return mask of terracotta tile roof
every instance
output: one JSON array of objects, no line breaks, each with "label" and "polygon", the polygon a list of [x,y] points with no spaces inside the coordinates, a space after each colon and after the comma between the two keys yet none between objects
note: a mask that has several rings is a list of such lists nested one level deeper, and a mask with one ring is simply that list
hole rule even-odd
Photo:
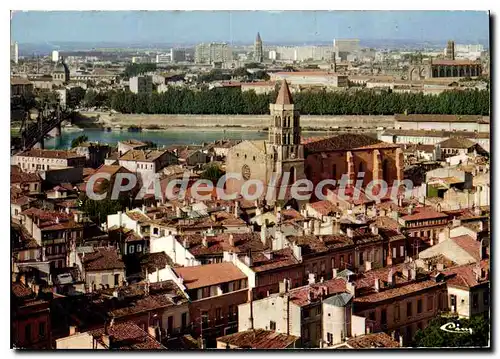
[{"label": "terracotta tile roof", "polygon": [[346,236],[340,235],[325,235],[321,236],[309,235],[302,236],[289,236],[287,239],[292,242],[301,247],[302,255],[306,255],[327,252],[333,249],[346,247],[350,246],[354,244],[353,240]]},{"label": "terracotta tile roof", "polygon": [[117,269],[124,269],[125,266],[122,260],[117,251],[114,247],[107,248],[103,247],[104,248],[96,248],[95,252],[86,254],[82,259],[86,271],[99,271]]},{"label": "terracotta tile roof", "polygon": [[163,155],[169,151],[162,150],[135,150],[133,149],[128,151],[119,158],[120,161],[134,161],[151,162],[155,161]]},{"label": "terracotta tile roof", "polygon": [[304,221],[305,219],[300,213],[294,209],[282,209],[280,213],[281,213],[281,218],[282,222],[287,223]]},{"label": "terracotta tile roof", "polygon": [[432,207],[428,206],[424,206],[426,207],[415,207],[413,211],[413,214],[408,214],[404,216],[401,217],[403,220],[408,221],[434,219],[441,219],[448,218],[448,215],[445,213],[436,211]]},{"label": "terracotta tile roof", "polygon": [[295,336],[294,336],[261,329],[257,329],[253,330],[249,330],[232,334],[217,338],[218,342],[226,343],[239,348],[266,349],[284,349],[291,345],[300,338]]},{"label": "terracotta tile roof", "polygon": [[[359,134],[341,134],[341,135],[330,137],[316,137],[304,139],[302,141],[306,150],[310,152],[335,151],[340,150],[352,150],[375,144],[384,143],[372,137]],[[389,147],[393,147],[393,144],[385,144]]]},{"label": "terracotta tile roof", "polygon": [[[74,219],[73,214],[68,214],[64,212],[53,211],[49,210],[45,210],[33,207],[21,212],[21,214],[32,218],[37,222],[37,226],[42,230],[47,231],[51,230],[68,229],[75,229],[83,227],[83,223],[75,222]],[[36,221],[39,219],[39,222]]]},{"label": "terracotta tile roof", "polygon": [[11,236],[12,248],[13,252],[18,251],[29,249],[33,249],[40,248],[40,246],[36,240],[30,235],[24,227],[16,223],[11,222]]},{"label": "terracotta tile roof", "polygon": [[236,253],[245,253],[250,250],[255,251],[261,251],[269,248],[263,244],[258,233],[225,233],[206,237],[207,245],[203,246],[203,235],[198,234],[180,235],[177,237],[181,245],[185,240],[187,248],[195,257],[209,255],[218,255],[222,256],[224,251]]},{"label": "terracotta tile roof", "polygon": [[[328,297],[332,295],[346,292],[346,280],[339,278],[328,280],[321,283],[317,282],[314,284],[304,286],[292,289],[289,291],[290,295],[290,301],[300,307],[308,305],[315,301],[322,293],[323,288],[326,288]],[[309,300],[309,293],[311,293],[311,300]]]},{"label": "terracotta tile roof", "polygon": [[313,203],[309,203],[308,205],[317,212],[322,215],[328,216],[339,211],[339,208],[336,206],[331,202],[327,200],[321,200],[323,201],[318,201]]},{"label": "terracotta tile roof", "polygon": [[10,180],[11,184],[18,183],[24,183],[37,182],[41,182],[42,180],[39,174],[37,173],[16,172],[11,172]]},{"label": "terracotta tile roof", "polygon": [[294,104],[293,103],[293,101],[288,84],[286,80],[282,80],[282,84],[278,94],[275,104],[286,105]]},{"label": "terracotta tile roof", "polygon": [[[152,337],[133,322],[127,322],[123,323],[113,324],[109,329],[109,335],[113,337],[114,340],[113,349],[150,350],[166,349],[162,344]],[[105,328],[100,328],[89,332],[94,338],[99,338],[102,345],[102,337],[105,333]]]},{"label": "terracotta tile roof", "polygon": [[170,307],[175,305],[173,300],[167,296],[161,294],[157,295],[149,295],[139,299],[133,302],[132,305],[125,307],[112,310],[109,313],[111,316],[117,318],[134,315],[140,313],[152,311],[162,308]]},{"label": "terracotta tile roof", "polygon": [[[489,275],[488,273],[490,269],[489,259],[478,261],[479,266],[476,264],[469,264],[446,269],[447,270],[442,271],[446,278],[445,280],[449,285],[468,289],[478,285],[489,281]],[[485,276],[481,277],[480,273],[475,272],[479,270],[479,271],[483,270]]]},{"label": "terracotta tile roof", "polygon": [[21,282],[13,282],[11,286],[12,290],[12,294],[17,298],[15,299],[22,299],[20,300],[28,299],[32,298],[34,295],[33,291],[27,286]]},{"label": "terracotta tile roof", "polygon": [[147,222],[151,219],[150,218],[141,212],[137,210],[135,211],[129,211],[125,213],[129,218],[140,223],[143,222]]},{"label": "terracotta tile roof", "polygon": [[13,195],[15,196],[11,196],[11,203],[16,205],[23,206],[24,206],[32,202],[35,202],[36,200],[30,197],[26,196],[25,196]]},{"label": "terracotta tile roof", "polygon": [[476,143],[466,138],[462,137],[454,137],[447,139],[438,143],[441,147],[442,148],[466,149],[468,149],[472,147],[477,144]]},{"label": "terracotta tile roof", "polygon": [[397,286],[393,288],[382,289],[378,292],[370,291],[370,293],[363,296],[356,297],[354,300],[355,303],[378,302],[407,295],[411,293],[415,293],[429,288],[443,285],[443,282],[437,282],[434,280],[430,279],[422,281],[411,282]]},{"label": "terracotta tile roof", "polygon": [[452,241],[465,251],[477,261],[479,262],[481,260],[480,255],[481,246],[481,242],[476,240],[468,235],[461,235],[463,236],[459,236],[451,238]]},{"label": "terracotta tile roof", "polygon": [[174,263],[170,257],[164,252],[158,252],[154,253],[148,253],[143,255],[140,260],[141,268],[143,273],[145,273],[147,269],[148,273],[152,273],[159,269],[163,269],[167,266],[174,266]]},{"label": "terracotta tile roof", "polygon": [[173,268],[174,272],[183,279],[183,283],[187,289],[195,289],[229,282],[248,278],[245,274],[232,263],[228,262],[224,262],[222,263],[217,263],[197,266],[178,268]]},{"label": "terracotta tile roof", "polygon": [[11,77],[10,80],[11,85],[32,85],[32,81],[31,83],[28,79],[21,77]]},{"label": "terracotta tile roof", "polygon": [[388,334],[382,332],[380,333],[376,333],[368,334],[348,339],[347,343],[351,348],[356,349],[386,348],[395,348],[400,347],[399,342],[398,342],[391,338]]},{"label": "terracotta tile roof", "polygon": [[489,139],[491,134],[484,132],[455,131],[425,130],[416,130],[394,129],[386,129],[382,134],[382,136],[405,136],[428,137],[438,137],[442,138],[459,137],[465,137],[471,139]]},{"label": "terracotta tile roof", "polygon": [[293,252],[290,248],[286,248],[276,251],[272,251],[269,259],[263,252],[256,253],[252,253],[252,265],[251,267],[254,272],[260,272],[269,271],[281,268],[285,268],[291,266],[299,264],[299,261],[294,257]]},{"label": "terracotta tile roof", "polygon": [[68,159],[75,158],[80,158],[84,159],[86,156],[80,155],[73,151],[63,150],[56,150],[34,149],[29,149],[31,150],[24,151],[16,155],[19,156],[29,157],[46,158]]},{"label": "terracotta tile roof", "polygon": [[123,242],[142,241],[143,239],[142,237],[137,234],[134,230],[122,227],[121,228],[117,226],[113,226],[108,229],[108,233],[110,240],[115,241],[122,243]]}]

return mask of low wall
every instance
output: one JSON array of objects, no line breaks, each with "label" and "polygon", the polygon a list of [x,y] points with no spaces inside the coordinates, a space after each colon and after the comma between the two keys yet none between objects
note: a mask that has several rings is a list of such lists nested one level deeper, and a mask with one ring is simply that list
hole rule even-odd
[{"label": "low wall", "polygon": [[[270,122],[270,115],[153,115],[131,114],[114,114],[110,116],[109,113],[86,113],[85,116],[94,117],[99,116],[99,122],[104,126],[109,126],[114,127],[118,125],[125,127],[133,125],[147,128],[150,126],[157,126],[161,128],[170,127],[180,127],[184,126],[195,127],[245,127],[264,128],[269,126]],[[394,116],[315,116],[301,115],[301,126],[304,128],[321,128],[340,127],[367,128],[388,127],[393,128],[395,121]]]}]

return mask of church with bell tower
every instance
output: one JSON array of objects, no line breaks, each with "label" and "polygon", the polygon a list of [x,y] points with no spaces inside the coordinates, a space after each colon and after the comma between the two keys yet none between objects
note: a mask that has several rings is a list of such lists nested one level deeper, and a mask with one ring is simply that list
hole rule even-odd
[{"label": "church with bell tower", "polygon": [[[274,193],[275,198],[281,193],[285,194],[284,198],[285,204],[298,204],[291,196],[290,189],[295,182],[302,179],[309,179],[315,186],[324,179],[340,180],[345,173],[353,184],[359,173],[364,173],[363,187],[373,180],[384,179],[390,187],[394,181],[403,179],[404,157],[399,145],[386,143],[369,136],[358,134],[344,134],[328,137],[315,137],[307,139],[301,137],[300,112],[296,108],[287,82],[283,81],[275,102],[270,104],[270,117],[268,140],[243,141],[230,149],[226,157],[226,193],[241,193],[245,182],[255,180],[264,184],[263,198],[270,193]],[[249,194],[255,194],[256,187],[248,186]],[[230,177],[236,173],[239,178]]]},{"label": "church with bell tower", "polygon": [[235,192],[239,193],[244,182],[250,180],[260,180],[264,185],[264,197],[271,186],[276,196],[281,190],[285,194],[285,198],[289,198],[290,187],[298,180],[305,178],[304,169],[304,149],[301,143],[300,113],[295,108],[288,84],[285,80],[280,89],[276,101],[270,104],[270,119],[268,140],[243,141],[229,150],[226,159],[226,173],[241,174],[241,180],[229,178],[226,183],[226,192],[231,193]]}]

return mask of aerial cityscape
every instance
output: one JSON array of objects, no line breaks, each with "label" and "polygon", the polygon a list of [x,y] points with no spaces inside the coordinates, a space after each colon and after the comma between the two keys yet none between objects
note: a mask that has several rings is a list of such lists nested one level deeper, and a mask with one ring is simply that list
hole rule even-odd
[{"label": "aerial cityscape", "polygon": [[488,12],[468,11],[13,11],[11,15],[10,68],[10,116],[11,349],[150,350],[312,349],[339,350],[426,348],[490,348],[490,20]]}]

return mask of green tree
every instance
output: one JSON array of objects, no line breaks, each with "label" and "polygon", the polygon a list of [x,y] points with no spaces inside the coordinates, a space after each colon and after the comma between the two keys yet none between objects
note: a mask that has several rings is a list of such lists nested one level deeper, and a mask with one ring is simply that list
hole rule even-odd
[{"label": "green tree", "polygon": [[112,200],[108,198],[101,200],[92,200],[85,196],[81,202],[80,209],[91,219],[95,221],[99,224],[106,222],[108,215],[116,213],[124,208],[123,204],[118,200]]},{"label": "green tree", "polygon": [[67,95],[67,106],[70,108],[75,108],[80,105],[86,94],[86,92],[83,88],[79,87],[74,87],[70,89],[69,88]]},{"label": "green tree", "polygon": [[84,135],[80,135],[72,140],[71,144],[71,148],[73,148],[77,147],[81,144],[88,141],[88,136]]},{"label": "green tree", "polygon": [[[432,320],[426,328],[417,332],[414,337],[412,346],[417,347],[433,348],[440,347],[488,347],[490,344],[490,320],[481,315],[477,315],[467,319],[453,319],[445,317],[439,317]],[[451,322],[463,329],[472,329],[472,334],[466,330],[462,333],[451,333],[441,329],[442,326]]]},{"label": "green tree", "polygon": [[218,166],[214,164],[210,164],[205,167],[204,171],[200,174],[200,178],[209,180],[216,184],[220,178],[224,175],[224,171]]}]

